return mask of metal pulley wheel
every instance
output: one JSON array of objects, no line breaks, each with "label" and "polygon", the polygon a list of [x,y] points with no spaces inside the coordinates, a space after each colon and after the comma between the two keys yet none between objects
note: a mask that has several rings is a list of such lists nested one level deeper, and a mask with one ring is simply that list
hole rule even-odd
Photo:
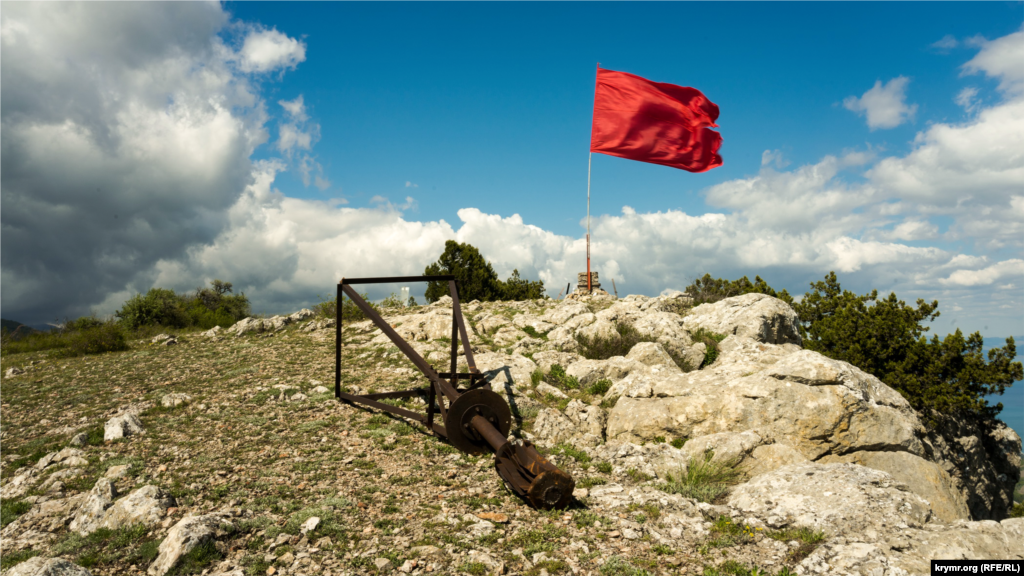
[{"label": "metal pulley wheel", "polygon": [[470,454],[478,454],[490,451],[491,447],[484,437],[470,424],[473,418],[479,416],[488,421],[498,432],[505,439],[511,429],[512,418],[509,406],[499,394],[484,387],[465,391],[449,407],[445,420],[445,427],[449,442],[460,451]]}]

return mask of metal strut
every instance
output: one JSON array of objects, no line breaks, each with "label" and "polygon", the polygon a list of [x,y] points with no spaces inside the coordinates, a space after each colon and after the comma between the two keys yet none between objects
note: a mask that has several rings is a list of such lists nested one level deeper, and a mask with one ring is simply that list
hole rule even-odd
[{"label": "metal strut", "polygon": [[[571,501],[575,483],[572,477],[543,457],[529,441],[508,439],[512,418],[508,403],[490,388],[490,383],[476,366],[460,306],[456,281],[453,275],[343,279],[339,282],[337,292],[335,397],[342,401],[369,406],[422,423],[438,437],[446,439],[461,452],[479,454],[489,449],[495,452],[495,469],[510,489],[537,509],[566,508]],[[350,285],[356,284],[410,282],[417,281],[447,281],[453,305],[450,372],[439,373],[402,338]],[[343,295],[347,295],[353,302],[430,381],[428,388],[360,395],[341,392],[342,314]],[[428,412],[422,414],[382,403],[379,399],[425,397]],[[461,339],[469,373],[457,373],[458,344]],[[435,397],[443,426],[435,422]],[[467,388],[459,388],[459,380],[467,381]]]}]

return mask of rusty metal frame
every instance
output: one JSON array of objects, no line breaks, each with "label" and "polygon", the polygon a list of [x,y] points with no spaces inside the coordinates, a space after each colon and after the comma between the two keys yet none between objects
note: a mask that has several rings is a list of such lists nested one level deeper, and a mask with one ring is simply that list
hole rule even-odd
[{"label": "rusty metal frame", "polygon": [[[490,389],[490,384],[476,367],[458,297],[457,282],[453,275],[436,275],[432,276],[388,277],[342,279],[337,288],[335,397],[340,400],[366,405],[420,422],[439,437],[448,439],[448,434],[443,425],[434,422],[435,400],[442,421],[446,418],[450,403],[466,391],[482,387]],[[349,286],[357,284],[447,281],[453,302],[450,371],[438,372],[421,356],[360,296]],[[362,395],[349,394],[341,391],[342,323],[342,308],[343,293],[360,309],[430,381],[430,387]],[[408,398],[421,395],[426,401],[428,412],[421,414],[376,401],[393,398]],[[457,373],[458,344],[461,336],[469,373]],[[469,382],[468,388],[458,388],[460,378]],[[445,399],[449,404],[446,408]]]},{"label": "rusty metal frame", "polygon": [[[575,483],[572,477],[543,457],[528,441],[509,439],[512,418],[509,406],[490,386],[489,382],[476,366],[461,310],[456,279],[451,275],[341,279],[337,289],[335,395],[338,400],[371,407],[420,422],[437,436],[445,439],[460,451],[472,454],[483,453],[488,447],[495,452],[495,469],[510,489],[536,508],[565,508],[571,501]],[[403,339],[351,286],[355,284],[418,282],[423,281],[447,281],[452,302],[451,360],[449,372],[438,372]],[[341,392],[342,312],[344,294],[352,301],[431,382],[427,388],[359,395]],[[426,396],[427,412],[422,414],[380,402],[390,398],[408,398],[415,396]],[[469,373],[457,373],[458,342],[461,338]],[[435,401],[445,427],[435,422]],[[463,389],[458,387],[460,379],[466,379],[469,386]]]}]

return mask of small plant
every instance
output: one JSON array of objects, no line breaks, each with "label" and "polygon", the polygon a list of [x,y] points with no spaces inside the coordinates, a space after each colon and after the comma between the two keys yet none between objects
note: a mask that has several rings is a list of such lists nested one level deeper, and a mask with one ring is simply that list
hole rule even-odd
[{"label": "small plant", "polygon": [[686,438],[675,438],[670,443],[674,448],[679,449],[683,448],[687,440]]},{"label": "small plant", "polygon": [[727,492],[729,486],[741,478],[741,474],[736,468],[734,462],[713,462],[713,452],[707,450],[702,458],[691,458],[685,471],[680,470],[677,475],[669,475],[663,489],[667,492],[673,493],[704,502],[712,502]]},{"label": "small plant", "polygon": [[542,370],[538,369],[531,373],[531,383],[534,388],[544,379],[544,374]]},{"label": "small plant", "polygon": [[598,477],[585,477],[576,482],[576,486],[582,488],[589,488],[596,485],[602,485],[607,483],[606,479]]},{"label": "small plant", "polygon": [[612,383],[609,379],[601,379],[594,382],[588,386],[586,392],[592,395],[602,395],[606,393],[611,387]]},{"label": "small plant", "polygon": [[531,337],[536,338],[543,340],[547,340],[547,332],[540,332],[536,330],[533,326],[526,326],[521,329]]},{"label": "small plant", "polygon": [[648,571],[635,566],[623,558],[618,556],[612,556],[600,567],[599,574],[602,576],[651,576]]},{"label": "small plant", "polygon": [[551,385],[561,389],[571,390],[580,389],[580,383],[576,377],[566,374],[565,369],[560,365],[556,364],[552,366],[547,378]]},{"label": "small plant", "polygon": [[606,473],[612,473],[612,467],[611,463],[607,462],[601,462],[596,465],[599,472]]},{"label": "small plant", "polygon": [[700,327],[691,334],[691,338],[695,343],[700,342],[704,343],[706,347],[704,360],[701,364],[700,369],[709,366],[717,360],[719,349],[718,344],[725,339],[727,335],[715,333]]},{"label": "small plant", "polygon": [[19,516],[28,511],[31,507],[30,503],[22,501],[15,501],[5,500],[0,503],[0,527],[4,527],[11,523]]},{"label": "small plant", "polygon": [[1016,502],[1012,507],[1009,513],[1009,518],[1020,518],[1024,517],[1024,503]]},{"label": "small plant", "polygon": [[644,473],[634,468],[630,468],[626,470],[626,475],[634,482],[644,482],[652,479],[652,476]]}]

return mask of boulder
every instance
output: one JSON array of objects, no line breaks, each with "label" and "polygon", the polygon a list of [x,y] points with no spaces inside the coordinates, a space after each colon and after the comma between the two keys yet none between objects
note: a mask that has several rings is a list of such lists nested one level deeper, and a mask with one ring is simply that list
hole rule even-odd
[{"label": "boulder", "polygon": [[152,576],[162,576],[175,566],[181,557],[200,545],[215,538],[219,534],[225,533],[224,524],[229,524],[230,515],[226,513],[213,513],[200,516],[187,516],[174,525],[159,546],[159,554],[155,561],[149,566],[147,573]]},{"label": "boulder", "polygon": [[990,521],[958,522],[954,525],[930,524],[920,529],[905,529],[896,534],[873,531],[840,541],[826,541],[798,565],[797,573],[808,575],[845,575],[868,576],[874,574],[899,574],[924,575],[931,574],[931,561],[935,559],[983,559],[1024,560],[1024,519],[1016,518],[1000,522]]},{"label": "boulder", "polygon": [[[582,386],[585,387],[601,379],[608,379],[614,382],[622,379],[634,372],[644,372],[648,369],[646,365],[634,359],[620,356],[616,356],[605,360],[581,360],[568,367],[566,374],[577,378]],[[676,372],[680,372],[673,362],[670,367]]]},{"label": "boulder", "polygon": [[502,354],[487,352],[475,355],[475,360],[478,368],[495,389],[499,389],[507,384],[523,389],[530,385],[532,373],[537,369],[537,364],[524,356]]},{"label": "boulder", "polygon": [[104,435],[104,441],[109,441],[122,438],[143,432],[143,428],[140,418],[133,412],[129,411],[112,418],[105,424]]},{"label": "boulder", "polygon": [[[675,477],[685,474],[688,468],[688,455],[683,451],[665,443],[660,443],[641,445],[630,443],[609,442],[594,449],[593,456],[596,460],[610,463],[614,473],[621,474],[630,469],[634,469],[642,473],[665,480],[670,476]],[[591,491],[592,496],[597,488]]]},{"label": "boulder", "polygon": [[12,367],[8,369],[4,373],[5,378],[10,378],[19,375],[24,374],[26,371],[19,367]]},{"label": "boulder", "polygon": [[804,527],[824,531],[829,537],[861,534],[884,527],[895,528],[920,527],[933,517],[929,504],[887,473],[854,464],[830,464],[804,463],[786,466],[759,476],[733,489],[728,498],[728,504],[776,529]]},{"label": "boulder", "polygon": [[157,524],[164,516],[167,509],[175,504],[174,498],[156,486],[148,485],[135,490],[106,509],[99,523],[99,527],[108,528],[115,530],[120,528],[138,524],[149,526]]},{"label": "boulder", "polygon": [[539,412],[534,422],[531,440],[540,447],[549,448],[555,445],[568,442],[577,432],[575,425],[569,418],[554,408],[545,408]]},{"label": "boulder", "polygon": [[545,382],[541,382],[535,387],[536,392],[542,396],[546,396],[549,395],[554,397],[564,399],[569,397],[566,394],[557,388],[548,384]]},{"label": "boulder", "polygon": [[578,354],[553,350],[544,350],[533,354],[533,360],[542,372],[547,373],[551,371],[552,366],[559,365],[564,368],[568,367],[582,358]]},{"label": "boulder", "polygon": [[604,431],[606,426],[607,418],[605,411],[597,406],[587,405],[578,400],[571,400],[565,410],[565,414],[573,424],[577,432],[577,437],[573,439],[574,444],[580,447],[587,447],[596,446],[604,441]]},{"label": "boulder", "polygon": [[307,308],[304,308],[288,316],[290,322],[300,322],[315,317],[316,313],[312,310]]},{"label": "boulder", "polygon": [[61,558],[48,558],[41,556],[35,556],[5,571],[3,576],[93,576],[89,570]]},{"label": "boulder", "polygon": [[69,530],[76,532],[83,536],[93,532],[100,528],[105,512],[113,505],[113,501],[117,494],[115,485],[106,478],[100,478],[96,483],[84,501],[74,514],[73,518],[68,526]]},{"label": "boulder", "polygon": [[683,320],[684,325],[691,333],[700,328],[721,334],[744,336],[769,344],[802,344],[802,339],[798,332],[799,319],[795,311],[782,300],[763,294],[751,293],[695,307]]}]

